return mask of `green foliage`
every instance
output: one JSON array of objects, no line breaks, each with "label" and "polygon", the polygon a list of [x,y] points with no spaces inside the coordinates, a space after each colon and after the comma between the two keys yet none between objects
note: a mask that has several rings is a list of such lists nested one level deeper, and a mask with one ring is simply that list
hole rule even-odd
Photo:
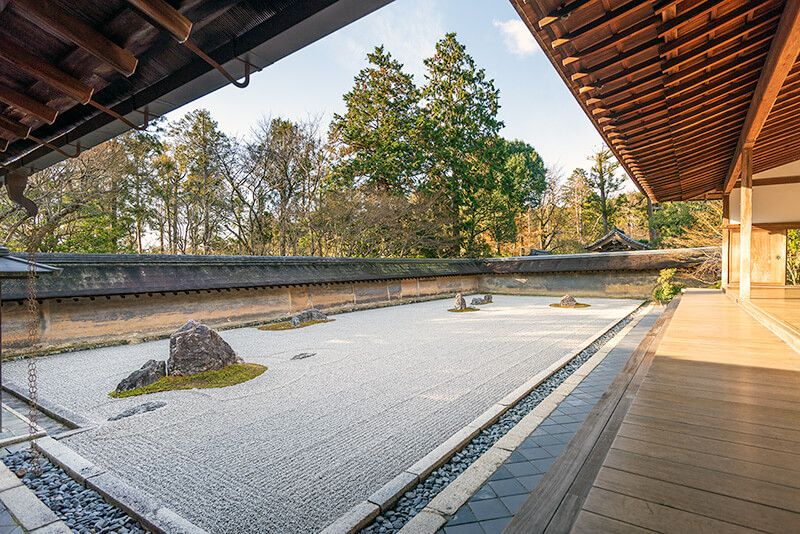
[{"label": "green foliage", "polygon": [[258,328],[259,330],[270,331],[280,331],[297,329],[322,323],[333,322],[332,318],[327,320],[312,320],[301,323],[299,326],[294,326],[291,321],[283,321],[260,326]]},{"label": "green foliage", "polygon": [[676,269],[672,268],[670,269],[663,269],[660,271],[657,283],[652,293],[653,299],[660,303],[669,303],[674,297],[680,293],[683,286],[673,280],[676,273]]},{"label": "green foliage", "polygon": [[800,285],[800,230],[796,229],[790,229],[787,233],[787,279],[786,283],[790,285]]},{"label": "green foliage", "polygon": [[208,371],[188,376],[165,376],[146,386],[118,393],[113,391],[109,395],[115,398],[122,398],[166,391],[217,388],[230,386],[254,379],[266,371],[268,367],[258,364],[252,363],[231,364],[221,369]]},{"label": "green foliage", "polygon": [[420,174],[423,159],[422,138],[423,118],[420,111],[420,94],[411,76],[403,71],[403,66],[381,47],[377,47],[368,57],[369,66],[361,70],[355,78],[353,88],[343,96],[347,111],[342,115],[336,114],[330,128],[330,138],[338,159],[331,176],[332,180],[340,186],[351,187],[362,185],[369,185],[400,194],[413,191]]},{"label": "green foliage", "polygon": [[589,201],[596,206],[600,214],[603,225],[603,233],[607,233],[611,228],[610,223],[614,210],[614,205],[610,200],[613,195],[619,192],[622,187],[625,177],[616,173],[620,166],[610,149],[603,147],[592,154],[589,159],[592,164],[586,178],[587,183],[592,190]]}]

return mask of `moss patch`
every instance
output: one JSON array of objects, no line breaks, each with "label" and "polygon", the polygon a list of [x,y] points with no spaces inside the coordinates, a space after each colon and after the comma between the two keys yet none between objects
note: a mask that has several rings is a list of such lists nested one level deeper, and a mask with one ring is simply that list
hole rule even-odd
[{"label": "moss patch", "polygon": [[581,303],[577,303],[573,306],[563,306],[558,303],[553,303],[549,305],[551,307],[565,309],[581,308],[585,308],[590,307],[590,304]]},{"label": "moss patch", "polygon": [[454,309],[448,309],[449,312],[455,313],[474,312],[479,311],[479,309],[477,308],[471,307],[467,307],[463,309],[458,309],[452,308]]},{"label": "moss patch", "polygon": [[297,329],[321,323],[333,322],[333,319],[329,319],[327,320],[314,320],[301,323],[299,326],[295,326],[289,321],[285,321],[274,323],[269,324],[257,327],[259,330],[272,331],[279,331]]},{"label": "moss patch", "polygon": [[243,363],[239,364],[233,364],[219,370],[208,371],[188,376],[166,376],[149,385],[119,393],[115,391],[110,393],[111,397],[122,398],[152,393],[175,390],[198,389],[219,388],[242,383],[257,377],[266,371],[267,367],[259,364],[251,363]]}]

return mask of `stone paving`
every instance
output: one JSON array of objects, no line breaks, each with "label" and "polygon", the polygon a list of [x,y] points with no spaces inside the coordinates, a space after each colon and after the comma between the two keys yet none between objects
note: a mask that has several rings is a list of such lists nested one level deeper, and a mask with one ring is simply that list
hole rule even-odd
[{"label": "stone paving", "polygon": [[524,441],[473,496],[456,513],[437,534],[500,534],[511,520],[580,426],[657,319],[662,309],[656,308],[642,319],[628,334]]},{"label": "stone paving", "polygon": [[[494,303],[470,314],[448,314],[450,299],[336,315],[335,321],[293,331],[262,331],[252,328],[223,331],[222,335],[245,360],[267,365],[270,370],[253,381],[220,390],[168,392],[135,398],[111,399],[107,395],[121,378],[150,358],[167,358],[168,340],[70,353],[39,359],[40,396],[92,420],[98,426],[63,440],[91,461],[110,470],[159,499],[192,522],[212,532],[306,532],[318,530],[361,501],[541,369],[583,345],[586,340],[635,309],[640,301],[584,298],[592,307],[573,310],[548,308],[553,298],[497,296]],[[107,419],[127,409],[154,399],[168,402],[163,409],[111,422]],[[24,361],[6,364],[8,379],[23,385],[25,377]],[[316,353],[310,358],[291,360],[298,353]]]}]

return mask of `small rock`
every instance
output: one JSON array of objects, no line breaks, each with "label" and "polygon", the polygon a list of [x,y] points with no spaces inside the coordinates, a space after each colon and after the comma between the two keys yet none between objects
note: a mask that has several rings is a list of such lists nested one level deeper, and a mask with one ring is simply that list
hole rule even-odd
[{"label": "small rock", "polygon": [[466,302],[464,298],[461,293],[457,293],[455,296],[454,305],[454,310],[463,310],[467,307]]},{"label": "small rock", "polygon": [[206,371],[221,369],[229,365],[242,362],[227,342],[225,342],[217,332],[194,320],[190,320],[170,336],[170,354],[167,365],[169,375],[182,376],[192,375]]},{"label": "small rock", "polygon": [[570,295],[564,295],[560,300],[559,304],[561,307],[565,307],[570,308],[575,307],[577,304],[575,298]]},{"label": "small rock", "polygon": [[326,314],[318,309],[314,308],[310,308],[299,313],[291,318],[291,322],[292,326],[297,327],[304,323],[312,321],[325,321],[329,319]]},{"label": "small rock", "polygon": [[151,359],[144,364],[141,368],[132,373],[118,384],[116,388],[116,392],[122,392],[141,387],[151,384],[160,378],[165,376],[166,372],[165,362]]},{"label": "small rock", "polygon": [[150,412],[165,406],[167,403],[163,401],[150,401],[128,409],[115,416],[108,419],[110,421],[114,421],[135,415]]},{"label": "small rock", "polygon": [[474,306],[475,305],[484,305],[489,304],[493,302],[492,295],[488,294],[487,294],[482,297],[474,297],[471,301],[470,305]]}]

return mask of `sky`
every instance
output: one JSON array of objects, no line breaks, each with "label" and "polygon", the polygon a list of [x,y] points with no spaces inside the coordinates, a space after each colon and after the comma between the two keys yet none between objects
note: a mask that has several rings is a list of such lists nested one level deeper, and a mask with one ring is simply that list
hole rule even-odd
[{"label": "sky", "polygon": [[[353,78],[366,64],[366,54],[376,46],[382,45],[412,73],[418,86],[424,82],[424,59],[432,55],[436,41],[453,31],[500,91],[500,118],[505,124],[502,136],[524,140],[534,146],[548,166],[567,176],[575,167],[588,167],[587,156],[603,142],[508,0],[396,0],[387,6],[279,61],[251,77],[251,84],[244,90],[228,86],[178,109],[167,115],[173,120],[191,110],[207,107],[225,132],[231,135],[245,135],[261,117],[281,117],[296,120],[319,118],[327,124],[334,113],[344,111],[342,95],[352,88]],[[634,189],[630,182],[625,189]]]}]

